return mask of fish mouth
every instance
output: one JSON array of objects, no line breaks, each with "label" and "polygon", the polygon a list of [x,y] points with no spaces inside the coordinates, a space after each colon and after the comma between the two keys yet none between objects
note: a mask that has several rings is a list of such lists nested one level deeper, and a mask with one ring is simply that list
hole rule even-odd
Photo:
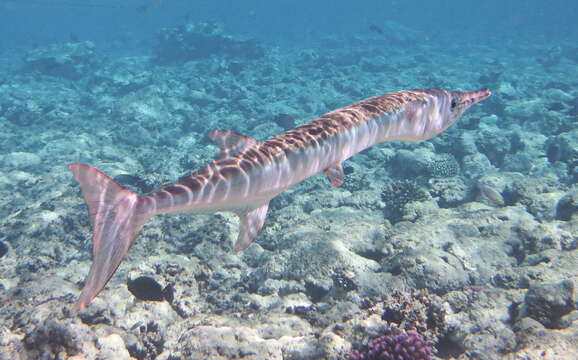
[{"label": "fish mouth", "polygon": [[470,91],[466,91],[461,94],[460,102],[470,106],[489,97],[491,94],[490,90],[487,88],[482,88],[482,89]]}]

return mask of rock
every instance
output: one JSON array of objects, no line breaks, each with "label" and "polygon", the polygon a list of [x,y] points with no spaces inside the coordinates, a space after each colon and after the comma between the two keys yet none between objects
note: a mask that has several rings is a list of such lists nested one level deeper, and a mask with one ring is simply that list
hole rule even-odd
[{"label": "rock", "polygon": [[522,177],[512,174],[512,181],[505,186],[503,194],[507,204],[522,204],[527,210],[530,213],[540,220],[550,220],[555,218],[556,208],[557,202],[562,196],[559,182],[554,178],[550,176],[532,177]]},{"label": "rock", "polygon": [[186,61],[194,59],[205,58],[214,55],[247,58],[261,58],[264,54],[264,49],[254,40],[246,40],[231,36],[225,33],[221,24],[209,22],[197,22],[175,27],[162,29],[159,35],[159,44],[155,52],[157,59],[162,62]]},{"label": "rock", "polygon": [[414,249],[408,249],[391,258],[387,258],[383,263],[383,269],[390,272],[395,275],[401,275],[414,287],[420,289],[426,288],[435,293],[445,293],[451,290],[459,289],[468,285],[470,281],[469,275],[464,269],[462,264],[457,257],[448,255],[447,252],[435,249],[424,250]]},{"label": "rock", "polygon": [[162,325],[154,321],[150,321],[145,325],[140,325],[138,328],[138,334],[135,336],[128,336],[124,339],[127,348],[131,356],[138,359],[156,359],[163,350],[165,343],[164,331],[161,328]]},{"label": "rock", "polygon": [[510,151],[512,146],[509,137],[511,136],[507,133],[504,133],[503,130],[497,129],[483,129],[478,135],[476,142],[477,149],[486,156],[494,166],[501,167],[505,156]]},{"label": "rock", "polygon": [[496,92],[499,94],[512,99],[518,97],[518,92],[517,90],[511,83],[507,82],[500,82],[500,83]]},{"label": "rock", "polygon": [[408,27],[398,22],[387,20],[382,23],[382,28],[383,32],[387,34],[387,41],[392,43],[405,44],[409,42],[414,43],[418,42],[421,40],[425,39],[424,34],[414,28]]},{"label": "rock", "polygon": [[285,358],[282,354],[282,349],[286,348],[292,355],[298,353],[308,353],[311,348],[303,344],[306,340],[302,335],[294,336],[293,331],[284,333],[282,337],[278,338],[263,339],[256,329],[237,325],[236,326],[218,325],[198,325],[182,334],[181,350],[185,358],[214,359],[229,359],[240,358],[254,360],[261,359],[280,360]]},{"label": "rock", "polygon": [[571,220],[572,217],[578,216],[578,187],[575,187],[567,193],[560,199],[556,205],[556,219],[567,221]]},{"label": "rock", "polygon": [[26,152],[12,152],[2,157],[1,161],[3,169],[16,170],[21,170],[30,169],[39,166],[41,163],[41,158],[37,154]]},{"label": "rock", "polygon": [[454,207],[465,201],[468,195],[468,188],[461,177],[453,177],[451,178],[433,178],[428,181],[430,194],[436,199],[440,207]]},{"label": "rock", "polygon": [[22,341],[22,336],[18,334],[13,332],[5,326],[0,326],[0,360],[9,360],[18,359],[22,358],[21,354],[22,350],[21,339]]},{"label": "rock", "polygon": [[92,92],[97,93],[113,93],[117,96],[121,96],[131,92],[134,92],[145,87],[151,83],[151,72],[141,65],[146,61],[136,57],[130,57],[130,58],[113,63],[95,72],[93,77],[90,79]]},{"label": "rock", "polygon": [[396,70],[391,66],[391,64],[386,57],[377,57],[373,58],[362,58],[361,63],[361,69],[366,72],[371,73],[379,73],[387,69]]},{"label": "rock", "polygon": [[130,360],[132,359],[128,351],[122,338],[117,334],[112,334],[98,339],[98,343],[100,347],[99,359],[104,360]]},{"label": "rock", "polygon": [[526,335],[532,335],[543,336],[547,331],[543,325],[539,322],[529,317],[526,317],[521,319],[515,323],[513,329],[518,333],[522,332]]},{"label": "rock", "polygon": [[490,161],[485,155],[480,153],[475,153],[477,154],[463,156],[462,165],[462,173],[467,174],[470,178],[474,178],[478,177],[495,170],[495,168]]},{"label": "rock", "polygon": [[256,267],[260,265],[263,261],[265,257],[265,251],[258,243],[254,243],[248,247],[241,255],[245,263],[252,267]]},{"label": "rock", "polygon": [[573,299],[574,293],[574,283],[568,279],[557,283],[539,284],[532,285],[526,293],[523,306],[520,312],[520,318],[526,317],[530,317],[548,328],[562,328],[561,317],[576,309]]},{"label": "rock", "polygon": [[[422,176],[428,174],[445,172],[442,170],[444,164],[443,161],[438,164],[442,166],[437,166],[432,165],[439,158],[433,151],[433,149],[424,146],[411,151],[403,149],[398,151],[393,161],[395,167],[400,170],[395,175],[403,177],[411,177]],[[439,171],[435,172],[437,168]],[[459,170],[459,164],[458,166],[458,172]]]},{"label": "rock", "polygon": [[94,52],[95,44],[89,41],[83,42],[73,42],[49,45],[36,48],[28,52],[24,58],[25,66],[25,70],[39,72],[43,74],[70,79],[78,79],[83,75],[87,73],[94,63]]},{"label": "rock", "polygon": [[[76,114],[80,112],[85,116],[91,112],[80,103],[80,98],[84,96],[82,91],[72,86],[68,87],[57,81],[50,83],[43,82],[41,86],[35,79],[25,83],[17,82],[8,86],[0,86],[0,117],[17,126],[24,127],[49,124],[57,129],[59,125],[67,124],[66,127],[70,126],[70,122],[77,119]],[[38,151],[44,142],[32,136],[21,137],[17,130],[12,135],[15,142],[11,147],[16,149],[20,148],[30,141],[34,142],[34,151]],[[70,151],[69,145],[66,140],[59,138],[50,141],[51,145],[49,152],[42,152],[44,158],[53,155],[65,146],[65,151]],[[77,142],[76,146],[81,145]]]},{"label": "rock", "polygon": [[513,330],[515,331],[518,342],[518,347],[516,354],[516,359],[542,359],[546,358],[560,360],[575,360],[576,348],[576,329],[568,328],[568,329],[552,331],[547,329],[536,320],[527,317],[516,321],[513,325]]},{"label": "rock", "polygon": [[0,258],[1,258],[7,254],[9,250],[9,245],[8,247],[7,243],[0,241]]},{"label": "rock", "polygon": [[77,326],[54,320],[46,320],[35,327],[31,332],[27,334],[23,341],[33,358],[38,359],[49,359],[56,358],[56,355],[63,352],[69,355],[75,355],[82,352],[84,337]]},{"label": "rock", "polygon": [[521,121],[543,116],[545,109],[543,101],[541,99],[533,98],[519,98],[519,99],[508,101],[505,107],[505,113],[507,118],[513,118],[518,119]]},{"label": "rock", "polygon": [[303,340],[292,342],[283,347],[282,351],[283,357],[282,355],[283,360],[311,360],[322,359],[327,358],[325,350],[320,345],[318,341],[314,339]]},{"label": "rock", "polygon": [[325,279],[318,279],[311,277],[305,283],[306,293],[310,299],[314,302],[318,302],[322,300],[322,298],[330,292],[333,286],[333,282]]},{"label": "rock", "polygon": [[550,163],[565,165],[568,179],[569,180],[574,183],[578,181],[578,130],[573,130],[550,137],[546,143],[546,154],[547,158]]},{"label": "rock", "polygon": [[476,355],[472,357],[458,357],[462,359],[492,360],[501,358],[501,354],[513,352],[517,348],[516,335],[509,326],[510,316],[507,305],[512,301],[502,293],[491,291],[486,292],[482,290],[474,294],[453,293],[453,298],[448,299],[455,312],[446,317],[450,331],[447,338],[449,344],[459,349],[468,349],[467,353]]},{"label": "rock", "polygon": [[567,328],[569,327],[578,320],[578,309],[577,309],[561,317],[561,318],[559,322],[562,328]]}]

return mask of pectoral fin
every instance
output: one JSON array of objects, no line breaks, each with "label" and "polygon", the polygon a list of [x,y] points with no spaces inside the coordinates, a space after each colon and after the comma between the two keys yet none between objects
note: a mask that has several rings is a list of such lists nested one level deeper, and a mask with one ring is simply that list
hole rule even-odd
[{"label": "pectoral fin", "polygon": [[240,229],[238,237],[233,250],[236,252],[243,250],[251,244],[251,243],[257,236],[261,230],[264,224],[268,208],[268,203],[252,210],[239,214],[240,218]]},{"label": "pectoral fin", "polygon": [[337,163],[328,168],[324,170],[324,173],[330,181],[331,185],[336,187],[342,185],[345,177],[341,163]]}]

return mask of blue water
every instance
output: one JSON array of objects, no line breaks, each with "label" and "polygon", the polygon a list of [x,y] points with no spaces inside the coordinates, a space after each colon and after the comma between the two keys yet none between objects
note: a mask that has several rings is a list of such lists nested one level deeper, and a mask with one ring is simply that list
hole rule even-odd
[{"label": "blue water", "polygon": [[514,1],[396,1],[361,1],[353,3],[348,1],[266,1],[154,0],[101,1],[51,0],[1,0],[0,5],[0,29],[2,50],[26,47],[49,42],[68,41],[72,33],[80,39],[89,39],[97,42],[101,48],[114,48],[113,41],[123,41],[123,48],[142,48],[142,42],[151,42],[160,27],[179,25],[186,21],[212,20],[224,23],[230,32],[247,35],[272,44],[288,44],[295,46],[326,36],[363,33],[369,24],[392,20],[425,32],[433,38],[477,41],[502,39],[548,39],[552,41],[574,41],[578,35],[576,20],[578,13],[578,4],[571,0],[560,0],[545,4],[542,0]]}]

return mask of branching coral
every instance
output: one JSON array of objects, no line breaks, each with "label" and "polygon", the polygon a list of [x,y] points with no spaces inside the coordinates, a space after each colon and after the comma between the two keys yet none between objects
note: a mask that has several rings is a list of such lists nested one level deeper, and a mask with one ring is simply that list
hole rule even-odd
[{"label": "branching coral", "polygon": [[432,360],[432,347],[422,335],[414,331],[408,331],[406,332],[400,332],[396,334],[384,335],[379,336],[372,339],[365,345],[358,346],[347,355],[350,360]]},{"label": "branching coral", "polygon": [[420,187],[416,182],[409,180],[394,180],[387,184],[381,194],[382,199],[386,205],[386,216],[392,221],[400,221],[405,213],[405,208],[408,203],[419,201],[424,201],[430,198],[427,192]]}]

